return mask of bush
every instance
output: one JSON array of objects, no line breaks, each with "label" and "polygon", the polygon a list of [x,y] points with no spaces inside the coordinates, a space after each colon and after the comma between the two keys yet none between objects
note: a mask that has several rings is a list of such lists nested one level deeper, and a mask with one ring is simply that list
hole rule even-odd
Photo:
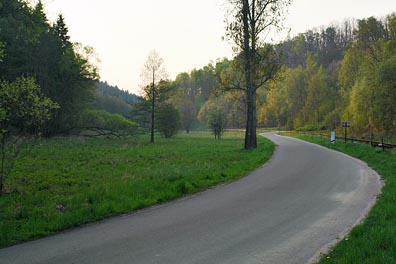
[{"label": "bush", "polygon": [[215,107],[211,107],[208,113],[208,125],[210,129],[211,129],[215,136],[215,138],[220,139],[224,131],[226,123],[226,117],[224,112],[222,108]]},{"label": "bush", "polygon": [[296,131],[315,131],[326,130],[326,126],[325,126],[321,124],[310,124],[306,125],[302,127],[296,128]]},{"label": "bush", "polygon": [[137,134],[140,130],[138,125],[135,123],[118,114],[112,114],[102,110],[85,110],[81,116],[80,121],[80,129],[90,129],[103,130],[107,130],[119,133],[122,135],[131,134]]},{"label": "bush", "polygon": [[20,148],[30,136],[39,136],[42,129],[47,122],[52,119],[52,111],[59,109],[59,105],[55,103],[50,99],[42,95],[40,87],[35,82],[33,78],[18,77],[15,81],[11,83],[4,81],[0,82],[0,171],[0,197],[5,191],[5,182],[14,168],[15,162],[19,155]]},{"label": "bush", "polygon": [[173,105],[169,104],[164,104],[159,110],[157,117],[157,127],[159,132],[166,138],[170,138],[176,134],[179,129],[181,125],[180,119],[180,115],[178,111]]}]

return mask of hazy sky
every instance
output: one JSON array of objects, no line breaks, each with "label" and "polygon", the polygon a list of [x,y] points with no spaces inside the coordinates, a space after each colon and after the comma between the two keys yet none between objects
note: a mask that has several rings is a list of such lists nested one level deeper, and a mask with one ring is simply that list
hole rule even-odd
[{"label": "hazy sky", "polygon": [[[43,0],[50,21],[54,21],[60,12],[64,15],[72,41],[94,47],[101,61],[99,65],[101,78],[122,89],[138,93],[141,82],[140,76],[142,67],[150,50],[155,49],[164,60],[169,76],[173,79],[179,73],[201,67],[218,58],[227,57],[232,58],[231,44],[222,40],[225,30],[224,18],[225,12],[223,3],[227,0],[111,0]],[[376,16],[380,17],[396,11],[396,0],[294,0],[294,4],[290,7],[285,26],[291,28],[291,35],[334,22],[341,22],[346,18],[365,18],[371,16]]]}]

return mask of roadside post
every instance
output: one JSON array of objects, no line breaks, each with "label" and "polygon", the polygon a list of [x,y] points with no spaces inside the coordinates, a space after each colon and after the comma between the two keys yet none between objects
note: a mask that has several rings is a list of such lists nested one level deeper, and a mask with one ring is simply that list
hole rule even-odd
[{"label": "roadside post", "polygon": [[345,121],[343,122],[342,123],[342,127],[346,128],[345,129],[344,136],[344,140],[346,143],[347,139],[347,128],[350,127],[350,123],[349,121]]},{"label": "roadside post", "polygon": [[331,131],[330,138],[330,142],[331,144],[335,144],[336,136],[336,132],[335,131]]}]

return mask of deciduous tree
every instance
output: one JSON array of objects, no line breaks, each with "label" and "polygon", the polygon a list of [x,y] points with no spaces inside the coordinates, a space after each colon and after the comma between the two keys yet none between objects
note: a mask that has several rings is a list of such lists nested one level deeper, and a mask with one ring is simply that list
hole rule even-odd
[{"label": "deciduous tree", "polygon": [[27,137],[39,135],[41,130],[47,121],[51,119],[53,110],[58,109],[58,105],[42,95],[40,91],[40,87],[35,83],[34,79],[22,77],[11,83],[3,80],[0,84],[0,157],[1,161],[0,168],[0,195],[4,193],[4,184],[7,178],[10,174],[12,170],[14,162],[19,153],[19,146]]},{"label": "deciduous tree", "polygon": [[257,147],[257,138],[256,134],[257,122],[256,104],[257,94],[257,89],[263,86],[266,82],[272,78],[279,66],[279,59],[272,46],[265,44],[262,40],[262,36],[274,28],[280,28],[286,7],[291,3],[291,0],[229,0],[232,6],[226,31],[227,38],[235,42],[235,50],[239,55],[235,61],[239,63],[243,74],[243,79],[234,84],[235,88],[242,89],[246,92],[247,112],[247,118],[245,140],[245,149],[253,149]]},{"label": "deciduous tree", "polygon": [[151,105],[151,115],[150,142],[154,144],[155,120],[156,104],[158,101],[160,95],[159,91],[159,87],[158,85],[161,80],[166,80],[167,76],[164,65],[163,60],[155,50],[152,50],[149,54],[143,67],[142,73],[142,77],[144,84],[143,89],[143,93],[145,98],[150,101]]},{"label": "deciduous tree", "polygon": [[180,116],[179,112],[173,105],[169,104],[164,104],[159,108],[157,121],[158,127],[158,131],[166,138],[170,138],[175,135],[180,127]]},{"label": "deciduous tree", "polygon": [[215,137],[215,139],[220,139],[224,131],[226,123],[226,119],[224,111],[222,108],[214,106],[215,107],[210,108],[208,114],[208,120],[207,122],[209,127],[212,131]]},{"label": "deciduous tree", "polygon": [[183,127],[187,133],[189,133],[193,124],[197,117],[196,104],[195,106],[196,99],[196,95],[194,91],[191,83],[190,74],[185,72],[180,74],[176,77],[175,83],[177,87],[177,91],[173,99],[176,105],[180,112]]}]

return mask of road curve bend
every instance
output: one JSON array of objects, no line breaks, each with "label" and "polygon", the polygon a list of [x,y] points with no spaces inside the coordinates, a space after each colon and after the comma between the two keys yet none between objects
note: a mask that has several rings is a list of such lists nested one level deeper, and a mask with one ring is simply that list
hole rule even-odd
[{"label": "road curve bend", "polygon": [[126,263],[149,264],[160,263],[181,264],[216,264],[225,263],[246,264],[263,263],[278,264],[307,263],[324,247],[341,236],[365,214],[374,202],[381,189],[380,177],[362,162],[346,155],[295,139],[277,136],[271,132],[264,135],[277,144],[277,149],[270,161],[241,180],[214,188],[196,195],[127,215],[116,217],[39,240],[18,245],[0,250],[0,262],[4,264],[37,263],[96,263]]}]

